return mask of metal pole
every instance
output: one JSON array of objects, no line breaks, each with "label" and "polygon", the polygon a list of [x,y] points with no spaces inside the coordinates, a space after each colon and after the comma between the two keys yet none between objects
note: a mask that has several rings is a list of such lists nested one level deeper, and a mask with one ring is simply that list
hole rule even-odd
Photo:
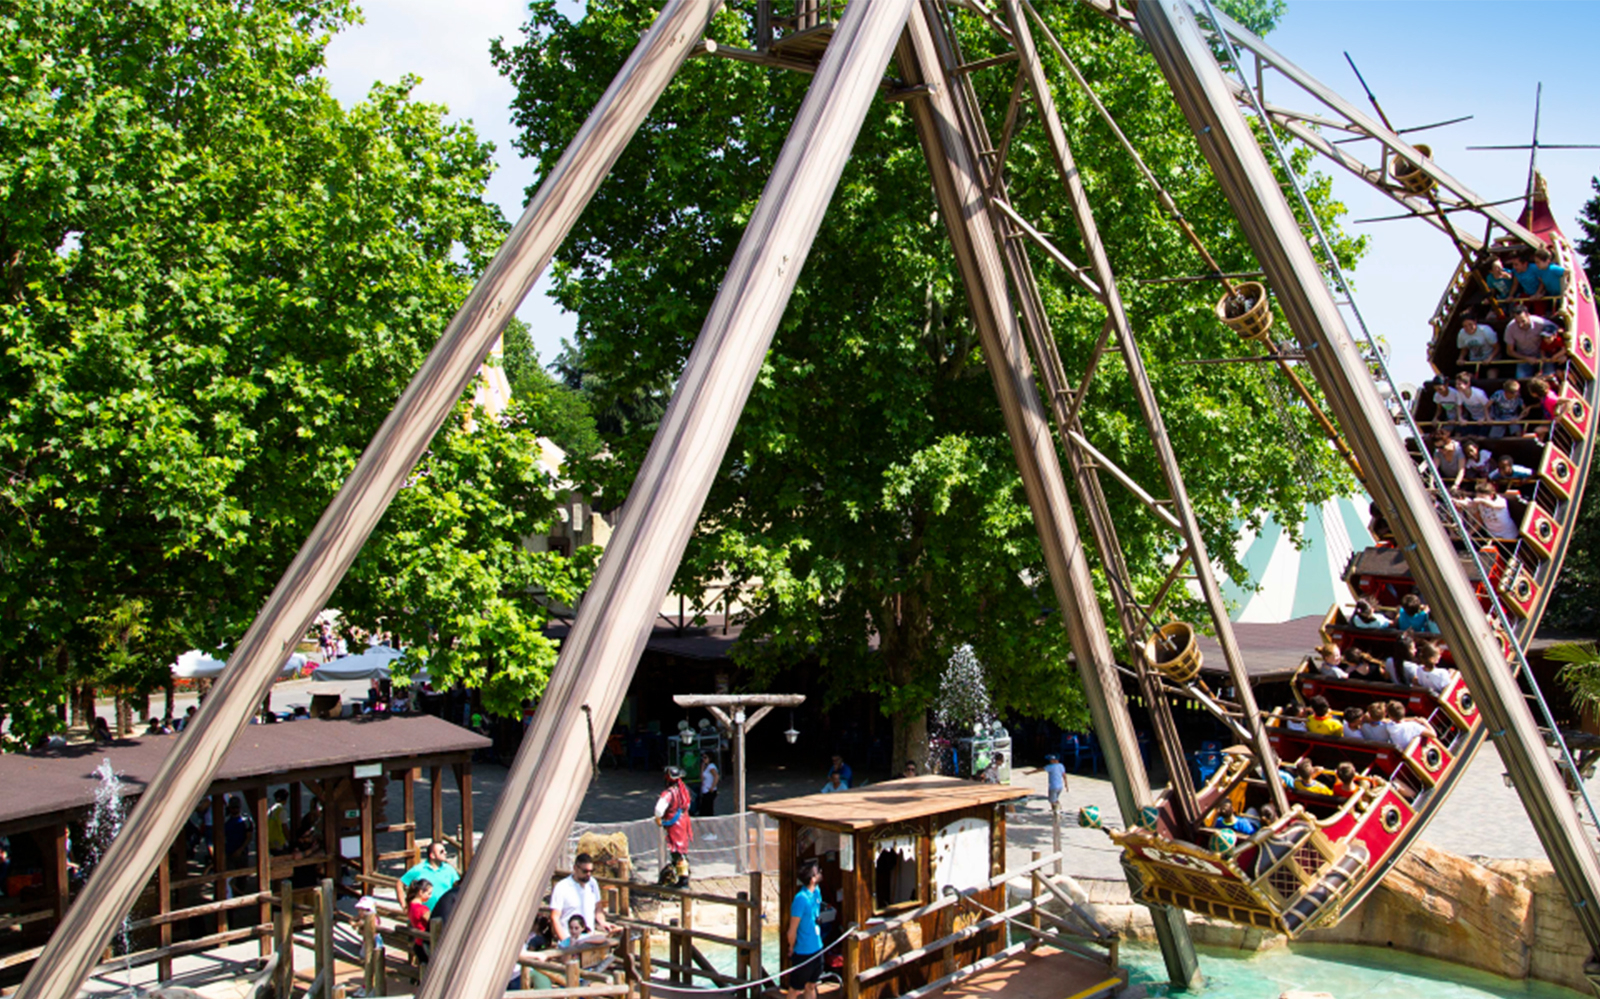
[{"label": "metal pole", "polygon": [[1413,577],[1425,593],[1550,860],[1592,948],[1600,952],[1600,866],[1575,809],[1477,599],[1460,570],[1456,554],[1407,455],[1296,220],[1186,5],[1178,0],[1140,0],[1137,17],[1152,50],[1269,279],[1310,366],[1369,476],[1367,482],[1406,556]]},{"label": "metal pole", "polygon": [[503,993],[507,970],[531,925],[542,894],[528,886],[544,884],[583,797],[589,756],[582,711],[588,705],[601,729],[609,730],[747,398],[911,6],[911,0],[850,4],[833,36],[686,366],[534,718],[505,782],[504,792],[463,886],[457,916],[447,923],[418,999],[486,999]]},{"label": "metal pole", "polygon": [[713,0],[677,0],[668,4],[618,74],[421,367],[230,658],[231,664],[146,788],[137,806],[17,993],[19,999],[57,999],[77,991],[256,708],[267,695],[288,652],[323,607],[410,471],[477,373],[495,341],[607,173],[721,4]]},{"label": "metal pole", "polygon": [[[925,97],[907,103],[929,164],[936,197],[954,250],[995,387],[1095,725],[1123,815],[1135,822],[1141,807],[1153,800],[1121,689],[1120,679],[1050,432],[1007,288],[999,249],[986,214],[984,185],[963,137],[948,66],[952,65],[943,26],[921,3],[914,10],[896,59],[907,85],[934,84]],[[1181,911],[1152,907],[1156,930],[1173,980],[1187,985],[1196,979],[1199,967]]]},{"label": "metal pole", "polygon": [[1281,782],[1277,778],[1277,759],[1260,719],[1251,683],[1181,472],[1110,265],[1081,176],[1078,172],[1037,52],[1020,0],[1005,0],[1022,69],[1035,96],[1051,152],[1065,188],[1097,281],[1102,289],[1107,312],[1116,329],[1115,338],[1127,368],[1130,384],[1151,438],[1185,542],[1225,660],[1262,774],[1280,814],[1288,814],[1288,802]]}]

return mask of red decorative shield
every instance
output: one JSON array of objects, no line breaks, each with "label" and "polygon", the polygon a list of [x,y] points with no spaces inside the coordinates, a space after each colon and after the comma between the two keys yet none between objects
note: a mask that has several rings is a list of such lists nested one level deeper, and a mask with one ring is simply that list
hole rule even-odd
[{"label": "red decorative shield", "polygon": [[1588,380],[1594,380],[1600,367],[1597,363],[1597,346],[1593,333],[1581,329],[1572,338],[1568,353],[1571,360],[1583,373]]},{"label": "red decorative shield", "polygon": [[1509,584],[1502,587],[1501,592],[1508,608],[1514,613],[1523,618],[1529,618],[1539,599],[1539,585],[1525,568],[1519,567],[1515,576]]},{"label": "red decorative shield", "polygon": [[1559,414],[1560,422],[1578,439],[1587,439],[1588,429],[1592,421],[1592,412],[1587,402],[1570,380],[1564,384],[1560,398],[1563,403]]},{"label": "red decorative shield", "polygon": [[1570,499],[1577,479],[1577,468],[1568,455],[1560,448],[1552,444],[1547,446],[1542,456],[1538,473],[1542,481],[1563,500]]},{"label": "red decorative shield", "polygon": [[1521,527],[1522,537],[1546,559],[1552,559],[1562,533],[1562,525],[1537,503],[1529,503]]}]

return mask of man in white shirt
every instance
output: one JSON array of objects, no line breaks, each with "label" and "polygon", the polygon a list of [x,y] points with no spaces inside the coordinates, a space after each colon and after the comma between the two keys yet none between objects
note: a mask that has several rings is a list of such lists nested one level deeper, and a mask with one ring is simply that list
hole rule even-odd
[{"label": "man in white shirt", "polygon": [[823,786],[819,792],[824,794],[840,792],[848,789],[842,780],[842,776],[839,770],[834,770],[830,772],[828,780]]},{"label": "man in white shirt", "polygon": [[1387,718],[1385,724],[1391,743],[1402,753],[1419,737],[1425,734],[1436,735],[1431,725],[1423,719],[1406,717],[1404,703],[1396,700],[1388,702],[1386,712]]},{"label": "man in white shirt", "polygon": [[579,853],[574,860],[572,874],[557,883],[551,893],[550,903],[553,929],[558,942],[567,940],[570,936],[569,923],[572,916],[579,915],[592,932],[605,933],[611,929],[605,918],[603,897],[600,886],[593,876],[594,862],[588,853]]},{"label": "man in white shirt", "polygon": [[1461,371],[1455,378],[1454,395],[1457,407],[1457,417],[1461,422],[1460,432],[1465,435],[1488,434],[1488,428],[1490,401],[1484,390],[1473,385],[1471,373]]},{"label": "man in white shirt", "polygon": [[720,770],[714,761],[708,757],[704,760],[701,770],[701,780],[696,815],[700,817],[715,815],[715,803],[720,782]]}]

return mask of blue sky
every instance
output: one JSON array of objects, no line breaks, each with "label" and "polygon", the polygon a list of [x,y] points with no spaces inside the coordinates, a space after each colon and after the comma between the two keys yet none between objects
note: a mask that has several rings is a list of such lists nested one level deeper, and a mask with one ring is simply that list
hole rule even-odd
[{"label": "blue sky", "polygon": [[[1395,123],[1402,128],[1472,113],[1474,120],[1423,134],[1443,166],[1490,201],[1519,194],[1525,185],[1526,153],[1465,151],[1466,145],[1528,142],[1536,83],[1544,82],[1543,141],[1600,144],[1600,116],[1593,112],[1595,47],[1600,40],[1600,2],[1340,0],[1290,0],[1287,13],[1269,41],[1288,58],[1364,109],[1366,100],[1341,54],[1349,51]],[[328,79],[341,100],[359,100],[374,80],[394,80],[408,71],[424,78],[417,96],[447,105],[496,145],[498,168],[489,191],[511,219],[520,214],[524,189],[534,177],[513,150],[508,108],[514,92],[488,62],[488,40],[499,35],[515,41],[526,9],[520,0],[365,0],[366,23],[335,38],[328,54]],[[1423,352],[1429,317],[1457,258],[1447,238],[1420,222],[1403,220],[1352,227],[1373,237],[1371,251],[1354,273],[1358,301],[1370,324],[1391,342],[1397,376],[1419,381],[1428,374]],[[1589,178],[1600,172],[1600,151],[1548,151],[1541,156],[1558,221],[1573,236],[1577,211],[1589,195]],[[551,361],[575,324],[543,295],[541,286],[518,313],[529,322],[543,359]],[[1336,191],[1357,218],[1393,214],[1395,205],[1330,164]],[[1311,110],[1311,103],[1294,95],[1293,106]],[[561,5],[571,15],[582,6],[569,0]]]}]

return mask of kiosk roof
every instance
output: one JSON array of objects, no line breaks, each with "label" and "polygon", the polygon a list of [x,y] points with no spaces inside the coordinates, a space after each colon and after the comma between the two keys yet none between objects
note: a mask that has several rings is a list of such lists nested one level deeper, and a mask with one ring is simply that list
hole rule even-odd
[{"label": "kiosk roof", "polygon": [[752,810],[809,824],[818,824],[857,830],[978,806],[1015,800],[1034,793],[1026,788],[984,783],[936,775],[927,775],[888,781],[864,787],[824,794],[814,794],[751,806]]}]

